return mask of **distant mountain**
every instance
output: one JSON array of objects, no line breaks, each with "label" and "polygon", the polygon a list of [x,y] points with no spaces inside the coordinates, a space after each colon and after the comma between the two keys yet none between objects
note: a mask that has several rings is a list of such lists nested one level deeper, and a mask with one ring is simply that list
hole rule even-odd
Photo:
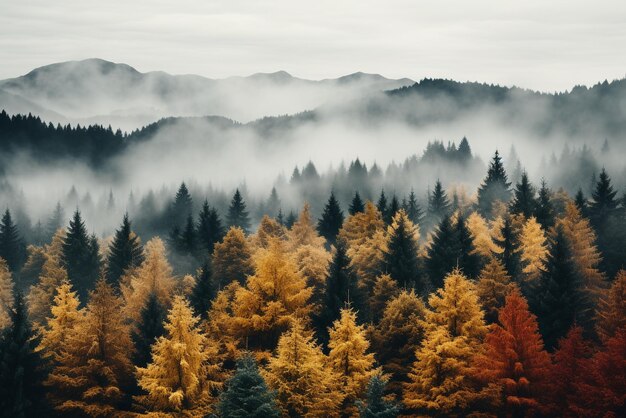
[{"label": "distant mountain", "polygon": [[357,98],[371,93],[405,86],[415,83],[410,79],[392,80],[376,74],[357,73],[336,79],[314,81],[297,78],[284,71],[254,74],[247,77],[231,77],[224,79],[211,79],[194,75],[172,75],[162,72],[141,73],[129,65],[113,63],[99,58],[53,64],[38,68],[21,77],[0,81],[0,109],[4,109],[10,114],[32,112],[54,122],[111,125],[127,130],[134,129],[164,117],[218,115],[244,122],[267,116],[296,113],[347,98]]}]

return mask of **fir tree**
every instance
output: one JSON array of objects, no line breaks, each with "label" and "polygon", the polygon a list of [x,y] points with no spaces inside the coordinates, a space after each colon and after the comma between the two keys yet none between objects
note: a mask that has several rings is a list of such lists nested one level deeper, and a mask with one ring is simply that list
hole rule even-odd
[{"label": "fir tree", "polygon": [[329,246],[335,243],[336,237],[344,221],[344,215],[333,192],[331,192],[329,199],[324,208],[322,216],[319,220],[317,225],[317,229],[320,235],[326,239]]},{"label": "fir tree", "polygon": [[525,170],[522,174],[520,182],[516,184],[513,199],[511,203],[511,213],[516,214],[521,214],[528,218],[534,215],[538,204],[535,195],[535,189],[529,180]]},{"label": "fir tree", "polygon": [[480,257],[476,252],[471,235],[468,229],[464,218],[459,215],[457,219],[455,230],[458,243],[457,254],[457,265],[463,272],[467,276],[473,279],[477,277],[480,272],[481,266],[481,261]]},{"label": "fir tree", "polygon": [[270,391],[260,373],[255,360],[251,355],[246,354],[238,360],[235,373],[231,379],[226,382],[226,390],[221,394],[219,403],[217,408],[220,416],[226,418],[277,418],[281,416],[276,404],[274,392]]},{"label": "fir tree", "polygon": [[598,230],[601,230],[602,228],[614,213],[618,205],[618,201],[615,199],[617,192],[611,184],[611,180],[604,168],[600,174],[599,179],[592,194],[592,199],[589,206],[589,216],[593,226]]},{"label": "fir tree", "polygon": [[11,272],[17,272],[21,267],[24,257],[22,238],[20,236],[17,225],[13,222],[10,211],[7,208],[0,222],[0,258],[3,258],[6,262]]},{"label": "fir tree", "polygon": [[426,219],[427,229],[430,229],[440,223],[441,220],[446,216],[450,214],[451,206],[450,202],[444,189],[441,182],[438,179],[432,192],[429,196]]},{"label": "fir tree", "polygon": [[139,322],[137,324],[131,335],[135,347],[132,358],[134,365],[138,367],[144,367],[152,361],[152,357],[151,348],[157,339],[165,333],[164,322],[166,319],[166,310],[160,302],[156,293],[150,293],[145,304],[141,309]]},{"label": "fir tree", "polygon": [[272,187],[272,189],[266,205],[266,213],[271,217],[275,217],[279,214],[280,210],[281,203],[277,192],[275,187]]},{"label": "fir tree", "polygon": [[64,211],[60,203],[61,202],[57,202],[55,208],[46,225],[46,240],[50,241],[54,235],[63,225],[65,221],[65,216]]},{"label": "fir tree", "polygon": [[478,200],[477,207],[479,212],[484,218],[492,218],[492,208],[495,201],[500,201],[507,204],[511,195],[510,187],[511,183],[508,181],[507,176],[498,151],[496,151],[494,157],[490,163],[487,175],[478,190]]},{"label": "fir tree", "polygon": [[144,260],[143,250],[140,239],[131,229],[131,223],[126,213],[120,228],[116,232],[108,251],[106,276],[107,282],[116,289],[119,289],[119,281],[122,275],[129,269],[138,267]]},{"label": "fir tree", "polygon": [[395,418],[400,414],[400,409],[396,403],[385,398],[385,391],[387,382],[386,379],[379,374],[375,374],[369,381],[365,401],[357,402],[360,418]]},{"label": "fir tree", "polygon": [[394,216],[391,225],[387,228],[388,241],[384,256],[385,269],[392,278],[397,281],[400,287],[414,287],[419,294],[423,294],[427,287],[422,278],[419,266],[418,254],[419,228],[410,221],[405,211],[401,208]]},{"label": "fir tree", "polygon": [[438,288],[442,287],[444,278],[458,263],[458,242],[456,232],[453,227],[449,216],[444,216],[433,236],[433,240],[428,250],[425,265],[431,283],[434,288]]},{"label": "fir tree", "polygon": [[285,223],[285,227],[289,229],[293,226],[297,219],[297,218],[296,214],[292,211],[290,211],[286,219]]},{"label": "fir tree", "polygon": [[364,204],[362,200],[358,191],[355,194],[349,207],[349,214],[351,215],[355,215],[355,214],[364,212]]},{"label": "fir tree", "polygon": [[391,223],[393,218],[397,212],[401,207],[399,202],[397,196],[394,194],[385,213],[384,214],[384,218],[387,224]]},{"label": "fir tree", "polygon": [[250,229],[250,221],[246,205],[240,192],[238,188],[236,191],[231,201],[228,211],[227,222],[227,226],[230,228],[234,227],[238,227],[242,229],[245,233],[248,233]]},{"label": "fir tree", "polygon": [[541,187],[539,191],[537,206],[534,215],[539,223],[540,223],[545,230],[547,230],[554,225],[555,217],[554,212],[554,208],[551,199],[552,192],[547,186],[546,180],[542,180]]},{"label": "fir tree", "polygon": [[423,211],[420,205],[418,204],[416,196],[412,188],[408,200],[404,208],[407,215],[409,219],[412,222],[417,225],[421,224],[424,216]]},{"label": "fir tree", "polygon": [[192,216],[190,214],[186,220],[185,226],[181,232],[179,238],[177,247],[180,252],[185,255],[195,255],[197,250],[197,239],[195,227]]},{"label": "fir tree", "polygon": [[504,266],[508,274],[516,281],[520,271],[520,262],[518,244],[518,237],[513,228],[510,216],[505,216],[500,232],[500,240],[496,240],[496,244],[502,248],[502,252],[499,254],[499,258]]},{"label": "fir tree", "polygon": [[189,216],[192,214],[192,204],[193,206],[192,198],[184,181],[180,186],[176,194],[173,202],[171,208],[170,216],[168,220],[168,223],[176,227],[181,227]]},{"label": "fir tree", "polygon": [[588,208],[587,200],[586,199],[583,193],[582,188],[579,188],[575,196],[575,197],[574,201],[578,209],[583,216],[587,216]]},{"label": "fir tree", "polygon": [[198,242],[201,250],[206,254],[212,254],[216,243],[220,242],[224,238],[225,232],[221,220],[215,208],[209,206],[208,201],[205,200],[199,215],[196,233]]},{"label": "fir tree", "polygon": [[387,219],[388,208],[388,204],[386,196],[383,189],[382,191],[381,189],[381,193],[377,202],[377,203],[376,207],[383,217],[383,220],[386,221]]},{"label": "fir tree", "polygon": [[26,418],[36,416],[47,416],[47,407],[43,382],[45,375],[44,365],[40,353],[36,350],[37,340],[27,315],[27,309],[21,293],[17,291],[10,314],[10,325],[3,330],[0,339],[0,416],[10,418]]},{"label": "fir tree", "polygon": [[194,287],[190,296],[190,303],[195,313],[205,320],[207,319],[211,303],[216,296],[217,290],[213,280],[213,275],[211,267],[208,261],[203,264],[203,266],[198,270]]},{"label": "fir tree", "polygon": [[100,262],[97,245],[97,241],[89,237],[79,211],[76,210],[67,230],[63,243],[63,264],[66,269],[70,281],[74,286],[79,296],[79,300],[86,301],[88,293],[93,287],[100,274]]}]

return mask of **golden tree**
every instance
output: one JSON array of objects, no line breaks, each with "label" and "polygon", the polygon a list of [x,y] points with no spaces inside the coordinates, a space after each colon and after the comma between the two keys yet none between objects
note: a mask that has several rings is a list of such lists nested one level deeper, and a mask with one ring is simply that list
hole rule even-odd
[{"label": "golden tree", "polygon": [[363,398],[370,378],[379,372],[374,367],[374,354],[367,353],[370,344],[365,335],[365,328],[356,324],[356,313],[351,309],[342,309],[340,319],[335,322],[329,331],[330,339],[328,345],[330,351],[328,357],[329,364],[339,380],[339,390],[343,397],[343,416],[358,416],[358,411],[355,402]]},{"label": "golden tree", "polygon": [[241,289],[241,285],[236,281],[231,283],[219,291],[212,303],[208,315],[208,319],[202,325],[207,334],[217,346],[217,358],[226,365],[234,365],[241,354],[242,342],[237,333],[237,327],[235,323],[234,310],[234,303],[237,292]]},{"label": "golden tree", "polygon": [[384,274],[377,277],[369,300],[369,305],[374,322],[381,320],[383,312],[384,312],[388,302],[400,294],[400,289],[398,286],[397,281],[393,279],[388,274]]},{"label": "golden tree", "polygon": [[13,282],[11,273],[5,260],[0,257],[0,331],[10,324],[11,320],[9,314],[12,307],[14,298],[13,293]]},{"label": "golden tree", "polygon": [[530,217],[523,225],[519,239],[520,243],[520,247],[519,251],[521,252],[520,258],[522,263],[522,270],[525,280],[530,283],[534,282],[541,274],[541,270],[545,267],[546,257],[548,251],[546,241],[546,237],[543,230],[535,217]]},{"label": "golden tree", "polygon": [[286,229],[274,219],[269,217],[268,215],[264,215],[255,234],[253,234],[250,238],[252,245],[255,249],[264,248],[268,247],[270,238],[286,239]]},{"label": "golden tree", "polygon": [[219,286],[222,287],[227,285],[233,281],[237,281],[242,284],[245,283],[247,276],[253,273],[252,251],[242,228],[236,227],[231,227],[226,234],[222,242],[215,244],[212,261],[213,261],[213,274]]},{"label": "golden tree", "polygon": [[504,304],[506,296],[518,286],[511,281],[511,277],[507,273],[502,263],[497,258],[493,258],[483,268],[476,284],[476,290],[485,313],[485,318],[490,324],[497,320],[498,311]]},{"label": "golden tree", "polygon": [[166,335],[160,337],[152,347],[152,362],[145,368],[137,368],[138,384],[148,395],[138,397],[139,402],[152,411],[180,414],[191,417],[207,415],[211,409],[212,392],[220,387],[221,375],[220,365],[213,363],[217,349],[198,327],[199,317],[195,317],[187,301],[181,296],[175,296],[165,324]]},{"label": "golden tree", "polygon": [[133,350],[129,329],[126,318],[122,310],[122,300],[104,280],[100,279],[96,284],[95,290],[90,293],[90,300],[85,309],[85,316],[76,326],[66,341],[64,347],[57,358],[57,363],[48,378],[47,383],[51,388],[51,399],[56,410],[61,414],[72,416],[90,416],[95,417],[120,415],[119,408],[126,396],[125,391],[130,385],[132,377],[132,365],[129,357]]},{"label": "golden tree", "polygon": [[467,377],[471,361],[487,330],[474,286],[459,270],[455,270],[444,279],[444,286],[428,298],[431,309],[426,312],[425,327],[426,333],[421,346],[416,353],[416,360],[409,375],[410,382],[404,388],[404,404],[412,410],[435,415],[449,415],[462,413],[470,404],[474,398],[471,389],[471,383]]},{"label": "golden tree", "polygon": [[494,242],[492,228],[491,230],[487,222],[481,215],[475,211],[470,214],[466,220],[466,223],[471,235],[474,246],[473,254],[478,254],[486,260],[492,259],[494,255],[502,253],[502,249]]},{"label": "golden tree", "polygon": [[606,341],[615,335],[619,329],[626,326],[626,270],[620,270],[617,274],[613,284],[606,292],[605,296],[600,298],[599,303],[596,320],[596,329],[597,333],[602,340]]},{"label": "golden tree", "polygon": [[322,352],[319,346],[314,343],[311,333],[304,330],[298,321],[294,321],[291,328],[280,337],[275,356],[271,358],[264,374],[265,379],[270,388],[277,392],[277,402],[284,416],[295,417],[340,417],[340,408],[342,400],[342,396],[338,389],[337,378],[327,364],[327,359]]},{"label": "golden tree", "polygon": [[297,266],[298,272],[306,281],[307,286],[312,288],[312,294],[311,301],[314,311],[318,311],[320,302],[323,296],[332,255],[323,247],[313,246],[307,244],[297,248],[293,254],[293,260]]},{"label": "golden tree", "polygon": [[294,251],[299,247],[305,245],[310,245],[316,247],[323,247],[325,242],[324,238],[320,237],[310,214],[310,208],[309,204],[305,202],[305,203],[297,221],[296,221],[288,232],[289,246],[290,251]]}]

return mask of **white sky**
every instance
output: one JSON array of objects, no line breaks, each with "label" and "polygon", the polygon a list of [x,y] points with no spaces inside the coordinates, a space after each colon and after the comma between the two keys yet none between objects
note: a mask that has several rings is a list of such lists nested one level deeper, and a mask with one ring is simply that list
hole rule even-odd
[{"label": "white sky", "polygon": [[285,70],[296,76],[314,79],[334,77],[358,71],[377,73],[393,78],[408,77],[418,80],[424,77],[439,77],[504,84],[551,91],[567,89],[576,84],[592,84],[607,79],[623,78],[626,74],[626,1],[622,0],[454,0],[423,1],[419,0],[224,0],[56,0],[0,0],[0,79],[21,75],[36,67],[54,62],[95,57],[129,64],[141,71],[162,70],[175,74],[193,73],[215,78]]}]

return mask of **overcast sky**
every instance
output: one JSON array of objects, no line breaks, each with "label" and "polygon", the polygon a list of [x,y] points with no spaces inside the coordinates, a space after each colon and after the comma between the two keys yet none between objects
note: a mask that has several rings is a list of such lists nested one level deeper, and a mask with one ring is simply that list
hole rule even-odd
[{"label": "overcast sky", "polygon": [[334,77],[358,71],[377,73],[393,78],[408,77],[418,80],[425,77],[439,77],[504,84],[551,91],[567,89],[576,84],[591,84],[606,79],[623,78],[626,74],[626,0],[515,0],[436,0],[329,0],[304,1],[294,0],[166,0],[57,0],[0,0],[0,79],[21,75],[36,67],[55,62],[96,57],[129,64],[141,71],[163,70],[172,73],[194,73],[213,78],[285,70],[296,76],[314,79]]}]

